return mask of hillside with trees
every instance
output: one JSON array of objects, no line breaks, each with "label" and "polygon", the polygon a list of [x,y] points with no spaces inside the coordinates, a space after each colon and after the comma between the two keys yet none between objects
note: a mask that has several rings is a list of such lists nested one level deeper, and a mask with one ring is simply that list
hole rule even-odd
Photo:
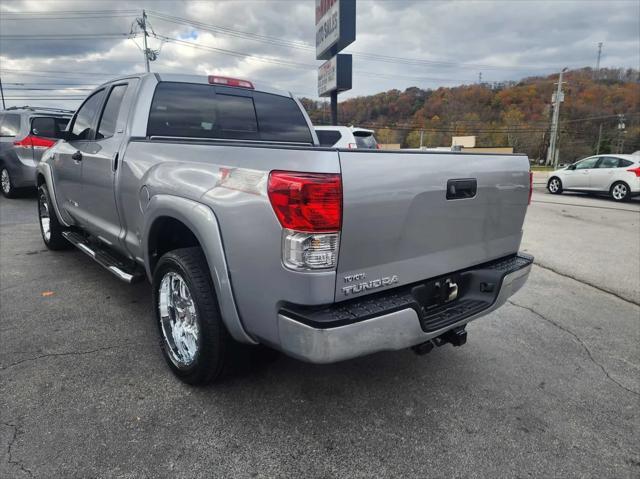
[{"label": "hillside with trees", "polygon": [[[515,151],[525,153],[532,159],[545,158],[549,140],[552,93],[556,90],[557,74],[544,77],[529,77],[518,82],[476,84],[431,90],[412,87],[403,91],[392,90],[374,95],[354,98],[341,102],[339,106],[339,123],[375,129],[379,143],[399,143],[404,147],[419,147],[421,130],[423,130],[423,146],[451,146],[451,137],[461,135],[477,135],[477,146],[512,146]],[[587,68],[566,72],[564,89],[565,99],[561,106],[559,136],[560,162],[568,162],[597,152],[600,127],[602,131],[599,148],[600,153],[616,152],[622,138],[624,153],[640,150],[640,87],[638,70],[601,69],[595,79],[593,70]],[[329,123],[328,103],[301,99],[314,124],[320,125]],[[624,129],[619,128],[620,113],[624,115]]]}]

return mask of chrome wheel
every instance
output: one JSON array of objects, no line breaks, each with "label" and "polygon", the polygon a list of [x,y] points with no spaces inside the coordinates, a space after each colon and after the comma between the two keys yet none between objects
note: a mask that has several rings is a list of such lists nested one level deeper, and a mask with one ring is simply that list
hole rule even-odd
[{"label": "chrome wheel", "polygon": [[550,192],[553,193],[557,193],[560,187],[560,183],[558,179],[554,178],[549,182],[549,186],[548,187]]},{"label": "chrome wheel", "polygon": [[48,243],[51,237],[50,218],[50,214],[48,208],[48,202],[45,193],[41,190],[39,193],[39,199],[38,197],[39,205],[38,211],[39,213],[39,218],[43,236],[45,241]]},{"label": "chrome wheel", "polygon": [[200,343],[200,333],[196,307],[186,282],[180,275],[174,272],[167,272],[163,277],[160,284],[158,296],[158,304],[161,327],[166,349],[171,360],[176,366],[182,368],[190,366],[194,362]]},{"label": "chrome wheel", "polygon": [[627,187],[626,185],[622,183],[617,183],[612,189],[612,195],[615,200],[620,201],[626,198],[628,191]]},{"label": "chrome wheel", "polygon": [[11,182],[8,170],[4,169],[3,168],[0,174],[0,183],[2,190],[4,194],[9,194],[11,191]]}]

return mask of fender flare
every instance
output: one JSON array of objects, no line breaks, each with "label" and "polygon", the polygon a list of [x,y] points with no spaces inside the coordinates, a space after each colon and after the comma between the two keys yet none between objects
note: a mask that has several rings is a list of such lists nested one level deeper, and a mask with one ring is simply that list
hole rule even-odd
[{"label": "fender flare", "polygon": [[183,223],[193,232],[201,246],[207,261],[217,297],[222,319],[232,337],[237,341],[249,344],[259,344],[246,331],[239,316],[229,275],[224,248],[218,221],[212,209],[202,203],[176,196],[163,194],[153,195],[144,212],[144,219],[142,231],[142,250],[145,268],[148,278],[152,279],[152,273],[150,269],[149,234],[155,221],[162,217],[170,217]]},{"label": "fender flare", "polygon": [[50,200],[52,204],[56,215],[58,220],[64,227],[69,227],[73,224],[66,220],[60,211],[58,203],[51,170],[51,166],[45,162],[40,162],[37,166],[37,175],[43,175],[45,182],[49,195]]}]

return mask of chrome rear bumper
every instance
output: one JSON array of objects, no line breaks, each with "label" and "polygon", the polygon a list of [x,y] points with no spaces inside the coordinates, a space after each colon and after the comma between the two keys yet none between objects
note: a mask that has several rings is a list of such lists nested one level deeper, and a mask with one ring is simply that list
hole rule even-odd
[{"label": "chrome rear bumper", "polygon": [[345,325],[331,328],[315,328],[283,314],[278,314],[280,349],[290,356],[313,363],[332,363],[382,351],[405,349],[437,337],[452,329],[462,326],[499,308],[516,292],[525,284],[531,269],[531,263],[505,275],[495,300],[487,309],[435,331],[425,332],[421,326],[416,309],[408,308]]}]

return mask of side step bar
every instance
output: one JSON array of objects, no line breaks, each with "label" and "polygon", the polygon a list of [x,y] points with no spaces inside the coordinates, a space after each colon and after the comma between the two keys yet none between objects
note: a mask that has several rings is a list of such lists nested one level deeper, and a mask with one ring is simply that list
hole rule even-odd
[{"label": "side step bar", "polygon": [[139,268],[129,266],[123,261],[119,259],[111,252],[106,248],[88,241],[86,237],[74,231],[66,231],[61,234],[71,243],[121,280],[128,283],[133,283],[141,281],[145,278],[144,272]]}]

